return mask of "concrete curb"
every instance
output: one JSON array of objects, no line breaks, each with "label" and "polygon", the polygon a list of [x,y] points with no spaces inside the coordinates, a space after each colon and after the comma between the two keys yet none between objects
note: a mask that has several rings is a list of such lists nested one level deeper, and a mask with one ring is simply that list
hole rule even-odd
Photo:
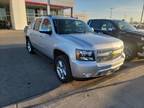
[{"label": "concrete curb", "polygon": [[[4,107],[2,108],[23,108],[37,105],[50,101],[67,94],[72,93],[75,91],[79,90],[86,87],[87,86],[92,84],[90,83],[96,82],[98,83],[105,79],[106,78],[103,77],[99,78],[87,81],[74,81],[71,83],[61,85],[60,87],[55,89],[55,90],[49,92],[42,95],[41,95],[34,97],[28,99],[18,103]],[[80,83],[83,82],[85,83]]]}]

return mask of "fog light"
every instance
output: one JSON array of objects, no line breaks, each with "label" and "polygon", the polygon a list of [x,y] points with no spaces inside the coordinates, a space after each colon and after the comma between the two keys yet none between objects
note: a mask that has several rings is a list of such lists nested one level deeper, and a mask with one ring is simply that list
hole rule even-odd
[{"label": "fog light", "polygon": [[92,75],[92,73],[83,73],[83,76],[87,77],[85,78],[90,78]]}]

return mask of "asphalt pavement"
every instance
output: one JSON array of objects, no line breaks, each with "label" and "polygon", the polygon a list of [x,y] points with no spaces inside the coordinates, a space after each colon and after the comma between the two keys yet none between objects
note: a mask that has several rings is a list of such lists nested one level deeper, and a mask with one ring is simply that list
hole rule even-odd
[{"label": "asphalt pavement", "polygon": [[23,100],[29,98],[48,92],[60,86],[61,82],[57,79],[56,75],[53,69],[53,65],[51,61],[46,57],[41,54],[30,55],[26,50],[25,47],[23,32],[21,31],[14,32],[12,31],[7,32],[5,31],[4,33],[0,33],[0,107],[15,103]]}]

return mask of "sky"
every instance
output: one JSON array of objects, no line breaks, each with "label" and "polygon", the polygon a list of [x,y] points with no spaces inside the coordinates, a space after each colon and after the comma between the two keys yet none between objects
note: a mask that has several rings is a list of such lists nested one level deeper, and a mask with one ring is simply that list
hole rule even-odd
[{"label": "sky", "polygon": [[143,4],[144,0],[75,0],[75,7],[74,11],[77,13],[84,13],[88,15],[90,19],[91,18],[110,18],[111,8],[113,8],[112,14],[112,18],[115,19],[127,19],[125,20],[130,21],[131,18],[134,21],[140,21],[140,18],[142,11]]}]

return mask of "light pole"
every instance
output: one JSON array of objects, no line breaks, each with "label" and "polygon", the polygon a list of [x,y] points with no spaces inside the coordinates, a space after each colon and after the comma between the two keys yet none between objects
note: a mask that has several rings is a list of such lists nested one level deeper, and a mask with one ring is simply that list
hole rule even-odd
[{"label": "light pole", "polygon": [[141,15],[140,24],[141,24],[143,20],[144,10],[144,0],[143,1],[143,6]]},{"label": "light pole", "polygon": [[112,19],[113,13],[113,9],[115,8],[110,8],[110,19]]}]

